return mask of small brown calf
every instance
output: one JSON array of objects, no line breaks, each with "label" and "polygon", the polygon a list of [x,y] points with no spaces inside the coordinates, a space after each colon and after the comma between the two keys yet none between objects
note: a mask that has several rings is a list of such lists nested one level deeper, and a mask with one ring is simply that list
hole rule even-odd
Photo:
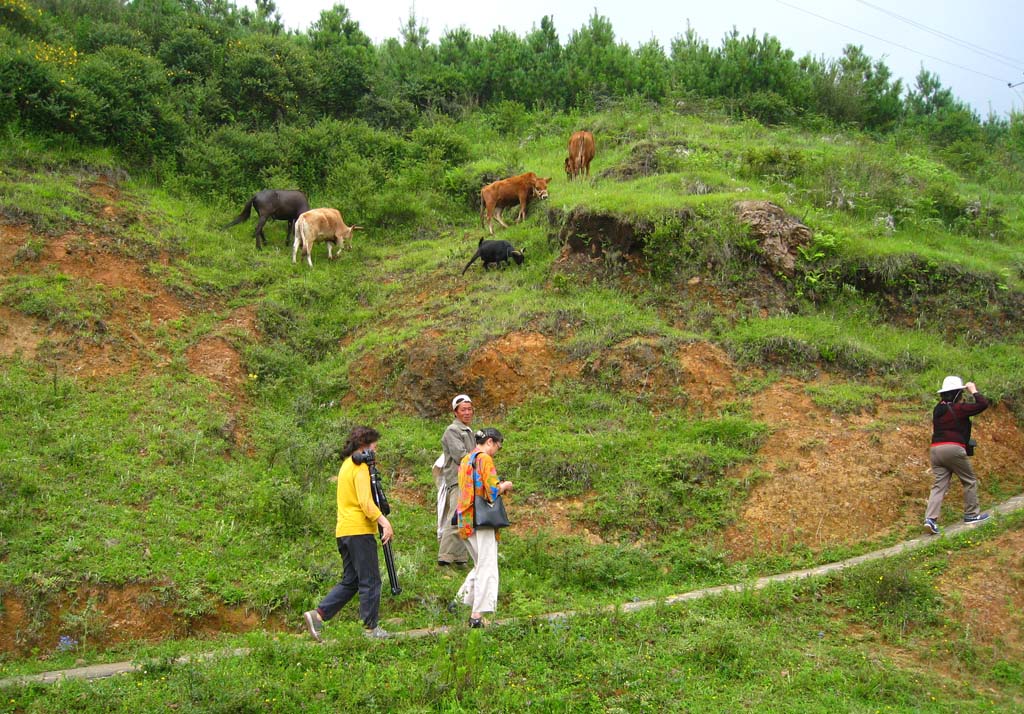
[{"label": "small brown calf", "polygon": [[481,198],[480,207],[481,226],[485,225],[484,221],[486,216],[486,225],[490,234],[494,235],[493,224],[494,217],[504,227],[509,227],[502,218],[503,208],[519,204],[519,212],[516,220],[521,221],[525,218],[527,204],[531,198],[548,199],[548,184],[552,178],[540,178],[533,171],[520,175],[496,181],[482,188],[480,194]]},{"label": "small brown calf", "polygon": [[300,245],[310,267],[312,267],[311,252],[315,243],[322,241],[328,243],[328,258],[334,260],[332,245],[337,246],[339,252],[345,246],[345,241],[352,238],[353,230],[363,230],[361,226],[347,226],[338,210],[333,208],[319,208],[304,212],[298,218],[295,225],[295,235],[293,249],[293,263],[297,262],[297,256]]}]

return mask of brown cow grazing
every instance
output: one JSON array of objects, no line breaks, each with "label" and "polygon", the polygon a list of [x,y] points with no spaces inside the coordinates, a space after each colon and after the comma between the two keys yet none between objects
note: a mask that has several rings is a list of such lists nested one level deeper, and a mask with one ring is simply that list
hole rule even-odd
[{"label": "brown cow grazing", "polygon": [[587,131],[576,131],[571,137],[568,146],[569,155],[565,160],[565,169],[568,179],[571,180],[584,174],[589,178],[589,166],[595,155],[595,141],[592,133]]},{"label": "brown cow grazing", "polygon": [[497,218],[498,222],[504,227],[509,227],[502,219],[502,209],[519,203],[520,208],[517,223],[525,218],[527,202],[532,198],[548,199],[547,187],[552,178],[539,178],[533,171],[520,175],[496,181],[482,188],[480,193],[481,199],[481,222],[483,226],[485,213],[489,232],[493,235],[493,218]]},{"label": "brown cow grazing", "polygon": [[319,208],[310,210],[300,215],[296,222],[293,249],[293,263],[295,263],[300,245],[310,267],[312,267],[311,252],[315,243],[322,241],[328,243],[328,257],[333,260],[332,245],[338,246],[339,252],[344,246],[346,240],[351,239],[354,230],[363,230],[360,226],[347,226],[338,210],[331,208]]}]

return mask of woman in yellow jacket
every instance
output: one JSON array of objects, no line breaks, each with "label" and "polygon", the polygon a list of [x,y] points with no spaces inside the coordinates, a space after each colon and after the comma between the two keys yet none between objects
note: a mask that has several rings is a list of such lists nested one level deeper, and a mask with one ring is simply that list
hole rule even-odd
[{"label": "woman in yellow jacket", "polygon": [[374,638],[385,638],[389,634],[378,624],[381,583],[376,536],[380,527],[382,543],[388,543],[393,535],[392,525],[373,501],[369,470],[366,464],[355,464],[351,456],[358,451],[375,450],[380,434],[370,427],[354,427],[342,451],[343,462],[337,479],[337,518],[335,535],[344,566],[343,579],[329,592],[316,609],[304,613],[305,622],[312,637],[318,641],[322,640],[323,623],[331,618],[358,593],[359,597],[359,615],[363,622],[366,636]]}]

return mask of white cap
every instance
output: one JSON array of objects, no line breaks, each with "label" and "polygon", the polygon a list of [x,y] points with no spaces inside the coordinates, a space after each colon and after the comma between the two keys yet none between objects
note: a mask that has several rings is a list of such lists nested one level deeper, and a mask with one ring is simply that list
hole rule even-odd
[{"label": "white cap", "polygon": [[467,402],[472,402],[469,396],[465,394],[460,394],[453,398],[452,403],[452,408],[453,412],[460,404]]},{"label": "white cap", "polygon": [[959,376],[947,376],[943,381],[942,386],[938,393],[941,393],[949,391],[954,391],[964,389],[964,384]]},{"label": "white cap", "polygon": [[445,457],[443,452],[434,463],[433,466],[435,468],[443,468],[445,461]]}]

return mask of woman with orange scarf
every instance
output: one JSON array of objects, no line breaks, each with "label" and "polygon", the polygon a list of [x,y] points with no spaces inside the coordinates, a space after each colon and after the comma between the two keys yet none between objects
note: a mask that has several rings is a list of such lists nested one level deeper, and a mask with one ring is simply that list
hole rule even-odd
[{"label": "woman with orange scarf", "polygon": [[468,625],[473,628],[483,627],[487,623],[483,617],[483,613],[493,613],[496,608],[499,582],[498,559],[498,530],[491,528],[476,528],[474,521],[474,497],[479,496],[489,501],[512,490],[512,482],[498,478],[493,459],[502,446],[503,437],[496,428],[487,428],[475,433],[476,449],[461,460],[459,471],[459,498],[456,511],[460,538],[465,540],[474,564],[458,592],[457,599],[472,609]]}]

